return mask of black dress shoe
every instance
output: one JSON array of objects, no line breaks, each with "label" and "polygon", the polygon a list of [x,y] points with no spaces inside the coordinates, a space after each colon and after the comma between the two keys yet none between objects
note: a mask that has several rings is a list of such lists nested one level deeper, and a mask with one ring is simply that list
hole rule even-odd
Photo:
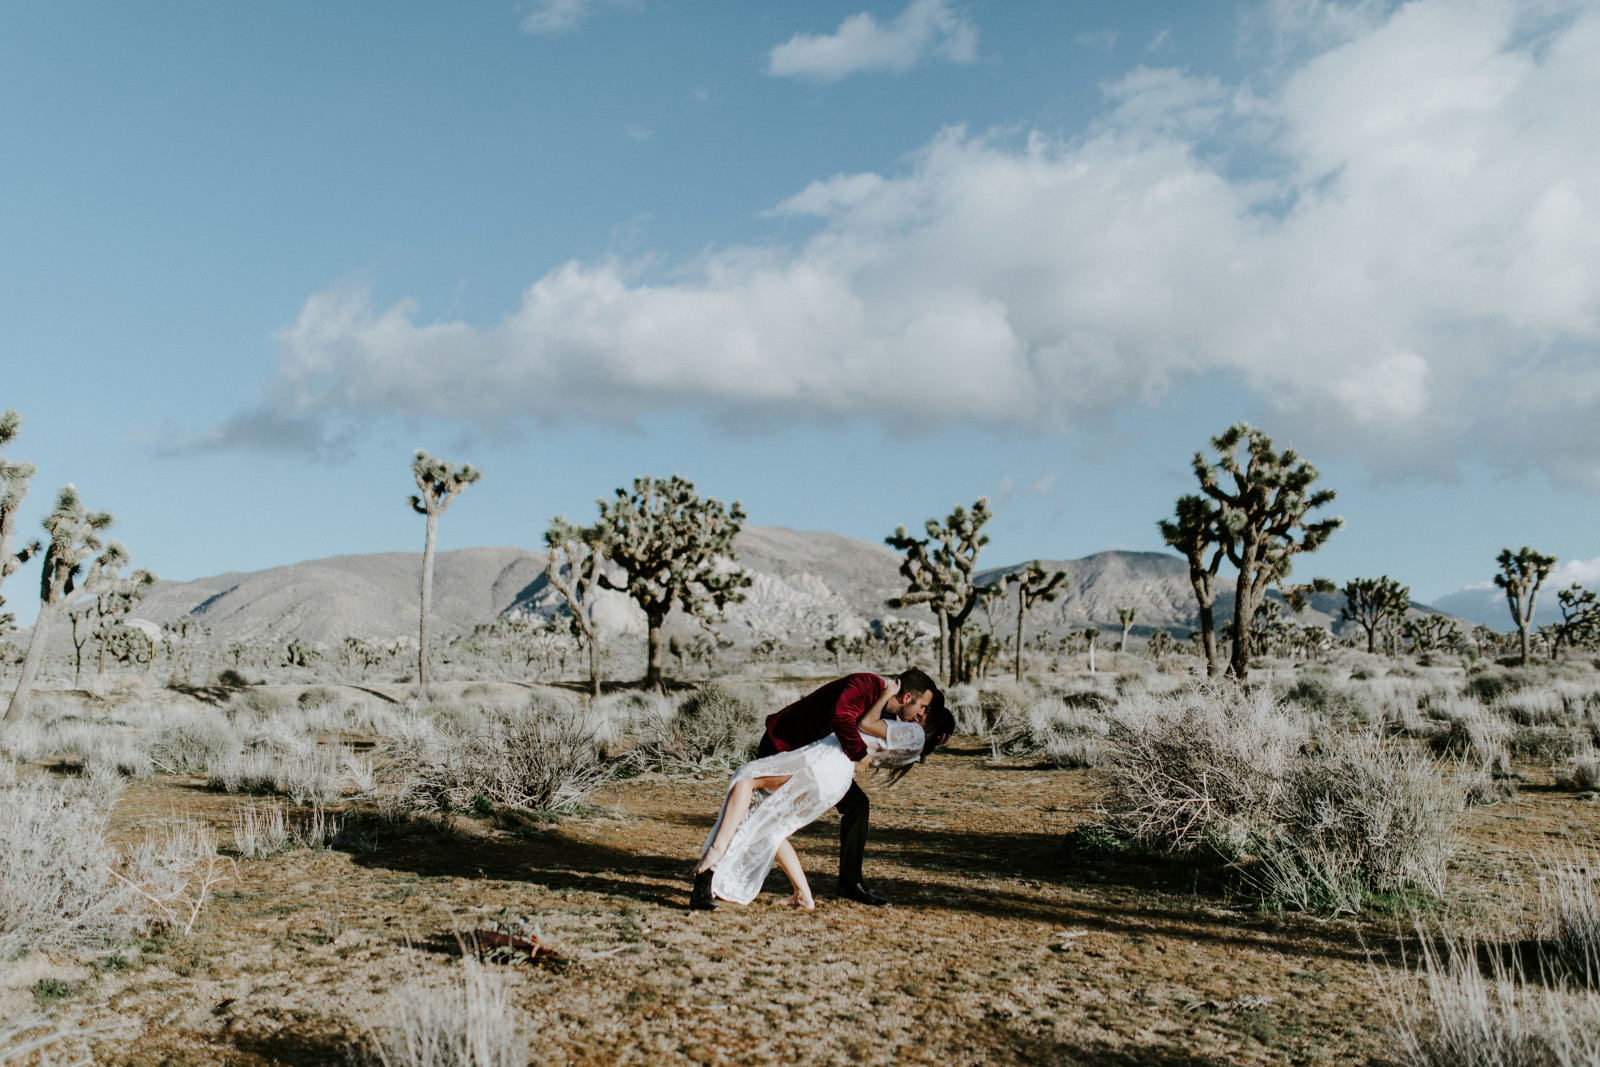
[{"label": "black dress shoe", "polygon": [[691,893],[689,906],[691,910],[714,911],[719,910],[719,906],[715,901],[712,891],[712,882],[714,875],[714,870],[708,870],[695,875],[693,888]]},{"label": "black dress shoe", "polygon": [[836,896],[870,906],[884,906],[890,904],[890,900],[871,891],[861,882],[841,883]]}]

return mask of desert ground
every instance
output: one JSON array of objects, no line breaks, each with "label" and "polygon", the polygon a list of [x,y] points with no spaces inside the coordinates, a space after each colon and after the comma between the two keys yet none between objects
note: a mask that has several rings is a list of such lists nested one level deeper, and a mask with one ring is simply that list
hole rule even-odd
[{"label": "desert ground", "polygon": [[[819,900],[815,913],[779,907],[788,885],[776,870],[755,904],[690,912],[687,877],[738,756],[682,750],[684,701],[615,693],[597,710],[570,688],[455,684],[422,697],[403,686],[132,690],[48,695],[14,754],[18,789],[45,782],[101,807],[107,848],[124,855],[165,834],[208,832],[217,858],[182,887],[118,901],[129,921],[101,941],[48,932],[0,965],[0,1018],[11,1019],[13,1046],[59,1030],[60,1041],[42,1053],[0,1052],[0,1063],[42,1055],[108,1064],[329,1064],[376,1056],[416,998],[471,980],[488,987],[516,1031],[516,1056],[533,1063],[1369,1063],[1405,1060],[1399,1042],[1423,987],[1422,944],[1465,935],[1534,959],[1548,883],[1569,856],[1591,856],[1600,815],[1592,782],[1572,773],[1588,754],[1599,674],[1588,667],[1490,699],[1478,711],[1506,726],[1470,741],[1502,759],[1491,787],[1452,816],[1441,893],[1414,887],[1369,894],[1357,909],[1284,907],[1215,855],[1135,845],[1106,832],[1110,737],[1076,711],[1041,712],[1037,704],[1079,692],[1104,694],[1096,709],[1193,687],[1181,674],[1109,676],[996,683],[956,695],[963,733],[898,784],[866,780],[873,804],[866,877],[894,903],[877,909],[834,898],[837,816],[826,817],[794,838]],[[384,799],[385,724],[407,714],[470,736],[501,709],[529,702],[602,719],[600,757],[618,767],[576,801],[533,810],[476,798],[446,813]],[[1260,678],[1284,709],[1314,703],[1323,721],[1427,753],[1441,774],[1480,770],[1477,750],[1449,755],[1454,720],[1435,711],[1447,692],[1464,719],[1461,668],[1411,670],[1370,680],[1319,667],[1313,700],[1288,666]],[[538,957],[501,952],[475,964],[461,940],[478,928],[537,934]],[[742,684],[746,713],[804,691],[802,680]],[[217,764],[252,758],[324,768],[294,775],[225,773]],[[673,725],[681,746],[667,759],[628,760],[665,735],[638,726],[650,716]],[[287,839],[252,844],[243,811],[281,814]],[[180,738],[230,722],[214,751],[185,752]],[[1586,1011],[1593,995],[1551,978],[1548,989]],[[1578,707],[1521,725],[1528,707]],[[123,766],[143,752],[157,767]]]}]

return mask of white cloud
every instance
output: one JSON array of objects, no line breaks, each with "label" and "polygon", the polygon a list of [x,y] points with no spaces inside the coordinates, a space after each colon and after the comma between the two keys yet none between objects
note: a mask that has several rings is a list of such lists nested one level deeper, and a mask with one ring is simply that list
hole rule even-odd
[{"label": "white cloud", "polygon": [[556,35],[577,29],[579,25],[603,9],[630,6],[632,0],[531,0],[521,24],[524,32],[542,35]]},{"label": "white cloud", "polygon": [[654,131],[644,127],[636,125],[628,125],[623,131],[625,136],[629,139],[637,142],[641,142],[649,140],[654,136]]},{"label": "white cloud", "polygon": [[830,83],[856,73],[872,71],[907,71],[925,59],[943,59],[958,63],[971,63],[976,57],[977,29],[951,0],[914,0],[889,23],[880,24],[868,11],[847,17],[833,34],[796,34],[788,41],[771,49],[767,71],[774,76],[797,76]]},{"label": "white cloud", "polygon": [[[946,129],[897,173],[838,175],[809,185],[773,211],[818,220],[818,232],[798,247],[742,246],[714,253],[661,279],[625,262],[567,263],[535,282],[498,325],[421,321],[412,302],[375,307],[364,293],[337,287],[313,296],[285,334],[269,405],[212,442],[259,442],[273,414],[298,434],[323,414],[453,417],[491,424],[567,416],[626,421],[647,410],[688,408],[734,417],[872,417],[911,427],[926,419],[1046,432],[1094,421],[1188,382],[1223,376],[1272,404],[1297,444],[1359,449],[1381,470],[1446,473],[1466,455],[1600,487],[1600,223],[1600,12],[1588,8],[1529,44],[1520,9],[1508,0],[1419,0],[1299,65],[1274,88],[1250,92],[1175,72],[1138,69],[1108,89],[1105,118],[1074,141],[1033,134],[1023,142]],[[1227,169],[1233,147],[1277,162],[1240,177]]]},{"label": "white cloud", "polygon": [[1118,31],[1105,29],[1098,31],[1080,34],[1076,37],[1076,41],[1079,45],[1107,53],[1111,53],[1117,41],[1123,35]]},{"label": "white cloud", "polygon": [[1600,556],[1586,560],[1571,560],[1559,562],[1548,577],[1545,587],[1548,591],[1566,588],[1575,583],[1591,588],[1600,588]]}]

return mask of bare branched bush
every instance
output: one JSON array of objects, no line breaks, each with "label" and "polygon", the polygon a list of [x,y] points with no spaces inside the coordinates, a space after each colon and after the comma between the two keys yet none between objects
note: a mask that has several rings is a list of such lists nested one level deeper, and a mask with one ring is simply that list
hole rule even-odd
[{"label": "bare branched bush", "polygon": [[112,874],[143,902],[146,921],[158,927],[190,932],[216,886],[232,879],[231,864],[218,854],[216,838],[210,828],[197,820],[185,818],[170,825],[161,834],[150,836],[123,861]]},{"label": "bare branched bush", "polygon": [[639,727],[631,760],[641,769],[666,770],[691,770],[736,766],[752,759],[762,736],[766,715],[777,709],[775,700],[764,691],[713,682],[681,697],[673,717],[645,720]]},{"label": "bare branched bush", "polygon": [[1247,878],[1267,900],[1281,906],[1336,912],[1357,911],[1369,896],[1414,887],[1438,897],[1443,893],[1446,864],[1453,847],[1455,822],[1465,804],[1460,784],[1434,761],[1411,749],[1386,747],[1379,738],[1370,737],[1332,737],[1318,752],[1295,765],[1270,829],[1256,834],[1252,846],[1261,862],[1247,869]]},{"label": "bare branched bush", "polygon": [[168,771],[202,770],[239,752],[241,748],[241,741],[229,721],[217,715],[181,710],[173,714],[153,730],[148,738],[148,749],[151,759]]},{"label": "bare branched bush", "polygon": [[527,1044],[518,1032],[503,977],[474,960],[463,960],[461,973],[442,984],[428,984],[419,979],[409,982],[390,998],[387,1016],[372,1029],[372,1040],[377,1059],[386,1067],[520,1067],[527,1062]]},{"label": "bare branched bush", "polygon": [[104,838],[107,811],[51,782],[36,779],[0,790],[0,904],[0,958],[10,958],[23,951],[47,948],[95,947],[127,937],[135,924],[130,908],[130,891],[110,873],[119,860]]},{"label": "bare branched bush", "polygon": [[414,730],[385,746],[376,775],[380,789],[391,797],[389,810],[451,813],[471,810],[479,800],[492,805],[545,811],[570,811],[612,777],[612,769],[602,760],[599,743],[587,725],[573,716],[538,717],[518,714],[492,720],[485,732],[469,738],[454,738],[440,731]]},{"label": "bare branched bush", "polygon": [[[1404,1067],[1593,1067],[1600,1062],[1600,994],[1529,983],[1503,952],[1479,952],[1479,946],[1464,937],[1449,937],[1440,949],[1422,941],[1420,978],[1377,973],[1377,984],[1387,995],[1392,1021],[1393,1059]],[[1479,958],[1486,955],[1490,963],[1488,975],[1480,967]]]},{"label": "bare branched bush", "polygon": [[1049,697],[1036,701],[1028,711],[1025,720],[990,734],[992,757],[996,759],[1024,756],[1040,756],[1053,766],[1068,768],[1095,767],[1102,761],[1110,726],[1103,700],[1094,694],[1087,694],[1094,699],[1068,701],[1058,697]]},{"label": "bare branched bush", "polygon": [[1242,693],[1230,686],[1216,684],[1161,698],[1138,693],[1124,700],[1109,714],[1109,749],[1104,763],[1110,774],[1110,788],[1103,805],[1111,827],[1142,844],[1178,852],[1211,846],[1235,854],[1251,833],[1268,824],[1278,808],[1306,730],[1301,720],[1284,712],[1265,689]]}]

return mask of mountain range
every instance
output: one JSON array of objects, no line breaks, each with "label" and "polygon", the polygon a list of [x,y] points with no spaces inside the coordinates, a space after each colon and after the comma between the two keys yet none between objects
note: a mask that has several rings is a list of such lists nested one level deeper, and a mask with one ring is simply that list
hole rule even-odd
[{"label": "mountain range", "polygon": [[[210,628],[214,638],[232,642],[336,644],[349,635],[375,641],[403,640],[415,636],[421,553],[390,552],[332,557],[247,573],[235,572],[187,582],[160,582],[135,612],[157,623],[188,616]],[[903,557],[886,546],[827,532],[746,525],[734,543],[739,563],[754,579],[744,602],[731,606],[719,628],[724,637],[742,645],[770,637],[791,645],[815,645],[832,634],[864,631],[875,621],[899,617],[931,625],[926,609],[890,610],[884,602],[905,588],[898,570]],[[1120,631],[1118,608],[1136,608],[1135,634],[1166,627],[1180,637],[1198,623],[1185,560],[1173,554],[1107,550],[1076,560],[1041,561],[1048,571],[1064,569],[1069,573],[1054,602],[1035,605],[1026,620],[1029,635],[1047,629],[1058,635],[1092,624],[1109,634]],[[485,547],[439,552],[434,569],[434,629],[443,636],[464,632],[506,613],[550,617],[564,609],[564,601],[544,576],[545,554],[519,548]],[[632,601],[617,593],[602,593],[595,612],[605,635],[643,633],[645,619]],[[1317,595],[1299,622],[1335,626],[1341,597]],[[993,623],[1000,634],[1015,632],[1014,597],[997,605]],[[980,583],[996,582],[1026,563],[984,569],[976,575]],[[1216,617],[1220,626],[1231,614],[1231,587],[1217,598]],[[675,612],[668,628],[688,628],[690,622]],[[969,626],[989,626],[980,607]]]}]

